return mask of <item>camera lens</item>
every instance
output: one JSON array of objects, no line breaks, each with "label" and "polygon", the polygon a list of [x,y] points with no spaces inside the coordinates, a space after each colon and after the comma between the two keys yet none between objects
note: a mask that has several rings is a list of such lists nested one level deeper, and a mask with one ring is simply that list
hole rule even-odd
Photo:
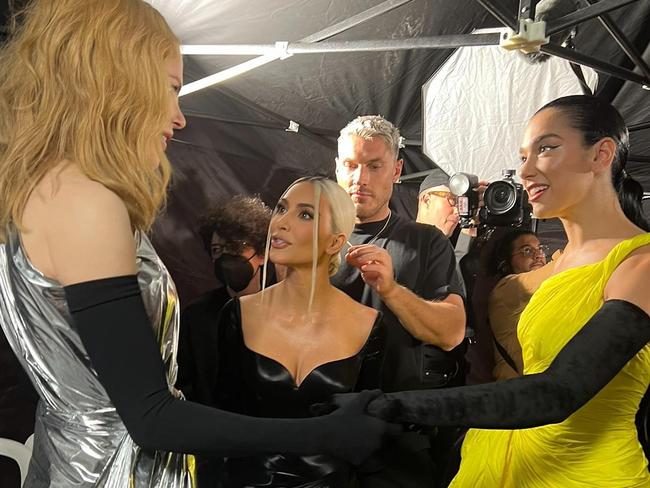
[{"label": "camera lens", "polygon": [[508,193],[505,189],[500,188],[495,192],[494,197],[494,201],[499,205],[504,205],[507,203],[509,194]]},{"label": "camera lens", "polygon": [[486,189],[484,196],[485,205],[490,212],[495,215],[501,215],[506,213],[512,209],[516,202],[516,189],[513,184],[507,181],[497,181],[490,184]]}]

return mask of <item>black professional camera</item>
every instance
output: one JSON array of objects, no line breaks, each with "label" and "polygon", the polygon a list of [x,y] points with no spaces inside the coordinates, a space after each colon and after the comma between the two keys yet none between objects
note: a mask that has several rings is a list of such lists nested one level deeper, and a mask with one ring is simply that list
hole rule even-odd
[{"label": "black professional camera", "polygon": [[502,172],[503,179],[492,182],[486,187],[483,198],[484,204],[479,210],[478,181],[477,176],[464,173],[455,173],[449,180],[450,191],[457,196],[458,207],[461,227],[471,227],[476,225],[474,221],[477,214],[481,226],[496,227],[529,227],[532,223],[532,207],[528,202],[528,196],[522,185],[514,181],[515,170],[505,169]]},{"label": "black professional camera", "polygon": [[532,207],[528,201],[528,196],[522,185],[514,181],[515,170],[506,169],[502,171],[503,179],[493,182],[487,186],[484,195],[484,205],[479,211],[479,220],[489,226],[505,226],[516,227],[529,226],[532,221]]}]

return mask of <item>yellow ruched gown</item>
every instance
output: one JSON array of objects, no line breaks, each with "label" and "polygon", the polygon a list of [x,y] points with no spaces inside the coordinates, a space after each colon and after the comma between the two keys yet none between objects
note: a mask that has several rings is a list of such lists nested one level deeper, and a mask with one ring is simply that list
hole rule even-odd
[{"label": "yellow ruched gown", "polygon": [[[637,437],[635,418],[640,402],[650,383],[650,344],[644,347],[596,396],[562,423],[520,430],[496,430],[472,429],[468,432],[462,448],[461,468],[449,487],[457,488],[537,488],[610,487],[614,488],[650,487],[648,464]],[[522,315],[518,327],[518,336],[521,343],[525,375],[543,372],[564,346],[602,305],[604,289],[612,273],[628,254],[642,246],[650,244],[650,232],[621,242],[600,262],[569,269],[546,280],[534,295]],[[620,328],[626,324],[611,324]]]}]

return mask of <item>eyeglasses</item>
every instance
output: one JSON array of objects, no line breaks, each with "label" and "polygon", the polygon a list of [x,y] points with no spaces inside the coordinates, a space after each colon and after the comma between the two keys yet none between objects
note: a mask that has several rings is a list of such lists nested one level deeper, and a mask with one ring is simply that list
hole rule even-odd
[{"label": "eyeglasses", "polygon": [[539,247],[535,247],[528,245],[526,245],[511,255],[514,256],[518,254],[522,254],[525,258],[534,258],[540,254],[547,255],[549,249],[547,245],[540,245]]},{"label": "eyeglasses", "polygon": [[444,198],[448,201],[447,202],[452,206],[456,206],[457,202],[457,198],[454,194],[449,191],[431,191],[427,193],[437,196],[437,197]]}]

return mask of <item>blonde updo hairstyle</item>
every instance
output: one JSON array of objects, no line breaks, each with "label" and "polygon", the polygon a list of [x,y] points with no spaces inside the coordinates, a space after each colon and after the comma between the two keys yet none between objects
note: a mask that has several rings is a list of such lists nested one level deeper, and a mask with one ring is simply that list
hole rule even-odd
[{"label": "blonde updo hairstyle", "polygon": [[[335,234],[342,233],[347,241],[354,228],[356,215],[355,207],[348,193],[334,181],[323,176],[302,177],[292,183],[285,191],[281,198],[295,185],[305,182],[311,183],[314,187],[314,218],[312,248],[312,279],[309,306],[311,308],[315,291],[316,273],[318,257],[318,234],[320,226],[320,217],[319,212],[321,196],[326,199],[330,207],[330,233]],[[328,267],[328,276],[333,276],[339,269],[341,262],[341,250],[331,256]],[[271,235],[270,227],[267,237],[263,278],[263,289],[266,282],[267,265],[270,247]]]},{"label": "blonde updo hairstyle", "polygon": [[[14,222],[20,229],[20,220],[27,200],[34,187],[51,168],[65,160],[75,163],[87,177],[102,184],[117,194],[125,202],[133,228],[148,230],[164,203],[171,170],[161,144],[162,130],[170,121],[170,83],[163,64],[165,59],[180,55],[180,44],[161,15],[143,0],[35,0],[14,18],[10,40],[0,50],[0,197],[0,241],[7,223]],[[161,162],[157,168],[151,161],[154,157]]]}]

